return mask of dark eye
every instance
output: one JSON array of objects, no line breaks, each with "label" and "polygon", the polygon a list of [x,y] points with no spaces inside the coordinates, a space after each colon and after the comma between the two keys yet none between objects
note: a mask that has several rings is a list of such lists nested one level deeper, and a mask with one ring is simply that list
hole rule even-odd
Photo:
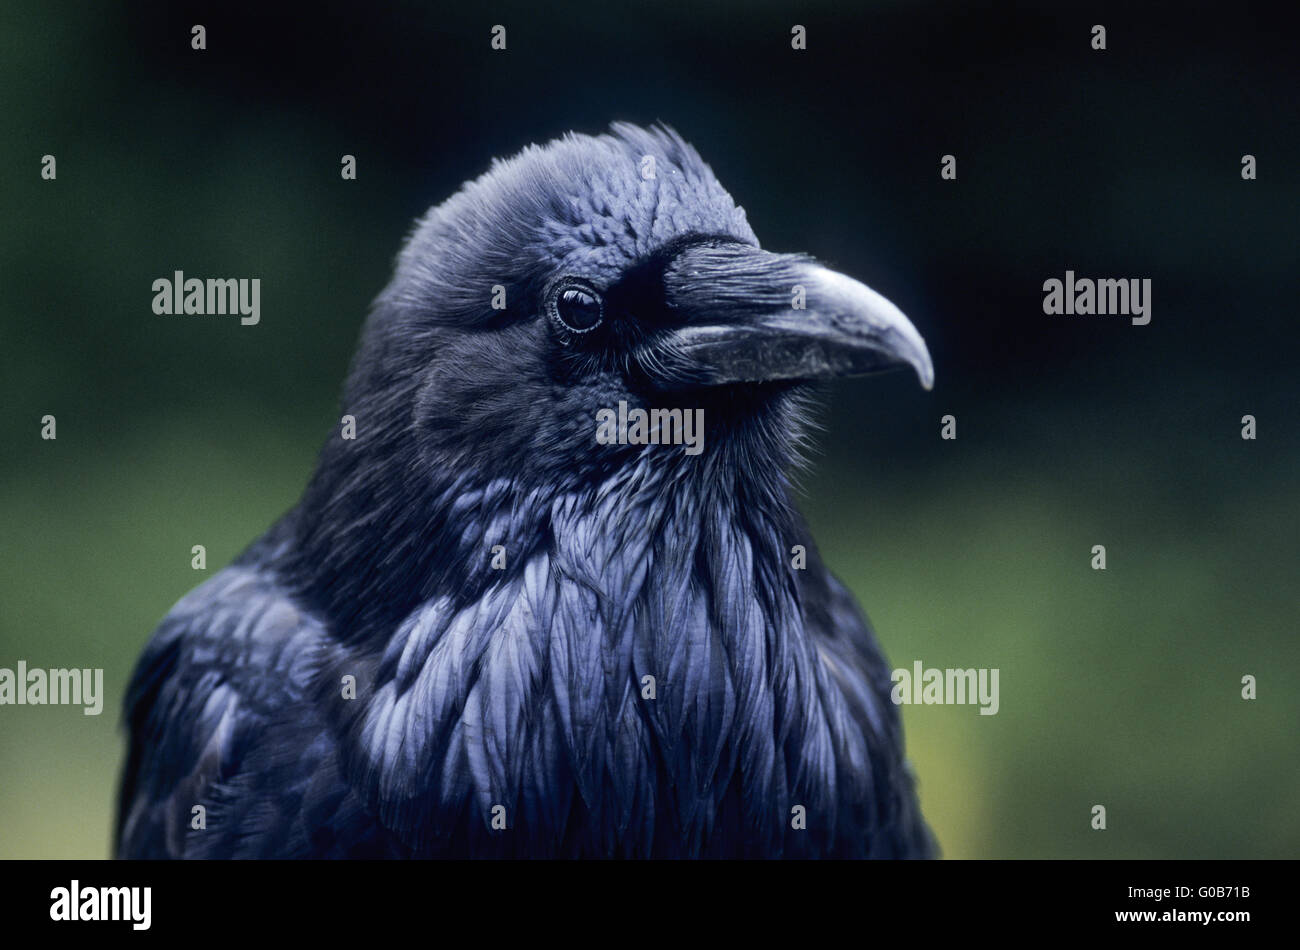
[{"label": "dark eye", "polygon": [[591,331],[601,323],[603,316],[601,297],[589,284],[573,279],[565,279],[552,291],[549,307],[552,317],[573,333],[581,334]]}]

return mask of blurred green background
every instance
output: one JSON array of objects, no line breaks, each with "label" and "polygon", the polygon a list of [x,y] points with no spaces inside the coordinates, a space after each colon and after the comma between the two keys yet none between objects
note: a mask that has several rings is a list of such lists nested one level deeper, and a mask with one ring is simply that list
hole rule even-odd
[{"label": "blurred green background", "polygon": [[[0,666],[103,667],[107,699],[98,719],[71,707],[0,707],[0,857],[106,857],[123,740],[118,719],[124,684],[151,630],[176,599],[226,563],[297,500],[328,428],[357,331],[411,220],[499,156],[572,128],[597,132],[614,119],[669,121],[694,143],[746,210],[765,247],[812,252],[896,300],[930,342],[939,381],[930,394],[902,375],[843,382],[831,389],[803,501],[826,559],[860,597],[894,666],[999,667],[1001,712],[981,717],[974,706],[904,707],[907,738],[926,813],[948,857],[1294,857],[1300,854],[1298,580],[1300,528],[1297,331],[1300,81],[1290,40],[1261,6],[1188,7],[1164,18],[1104,6],[744,4],[460,8],[320,4],[301,14],[272,14],[251,3],[191,13],[175,6],[3,2],[0,35],[0,347],[5,405],[0,417]],[[1077,274],[1153,278],[1153,322],[1042,315],[1042,280]],[[179,269],[190,275],[262,278],[262,321],[153,315],[151,281]],[[808,26],[809,50],[789,50],[790,24]],[[488,50],[489,28],[508,26],[508,52]],[[941,154],[957,155],[959,180],[939,181]],[[208,26],[208,51],[190,50],[190,24]],[[339,180],[342,154],[358,156],[358,181]],[[1243,153],[1258,156],[1259,181],[1240,180]],[[1108,50],[1089,49],[1091,24],[1108,26]],[[940,415],[957,416],[958,440],[939,440]],[[190,570],[190,546],[207,545],[208,571]],[[1107,545],[1108,570],[1089,569],[1091,545]],[[57,416],[58,440],[40,440],[39,418]],[[1258,700],[1240,699],[1242,675],[1259,677]],[[1239,438],[1244,413],[1258,417],[1258,441]],[[57,181],[39,179],[43,154],[57,156]],[[1089,828],[1092,805],[1107,806],[1108,830]]]}]

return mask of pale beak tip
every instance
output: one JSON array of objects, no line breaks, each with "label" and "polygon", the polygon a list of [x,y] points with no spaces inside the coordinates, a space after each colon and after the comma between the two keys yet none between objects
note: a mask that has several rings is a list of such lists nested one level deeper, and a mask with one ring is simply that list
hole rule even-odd
[{"label": "pale beak tip", "polygon": [[934,373],[933,366],[927,354],[925,359],[915,364],[915,367],[920,383],[924,390],[929,391],[933,390],[934,380]]}]

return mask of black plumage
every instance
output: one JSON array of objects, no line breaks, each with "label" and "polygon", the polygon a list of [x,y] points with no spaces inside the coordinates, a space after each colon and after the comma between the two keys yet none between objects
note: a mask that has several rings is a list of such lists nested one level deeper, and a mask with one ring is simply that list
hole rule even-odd
[{"label": "black plumage", "polygon": [[[345,388],[342,412],[355,418],[356,439],[330,435],[303,500],[234,562],[176,604],[142,656],[126,700],[131,745],[121,791],[116,851],[123,857],[675,856],[918,857],[933,851],[906,765],[888,668],[849,593],[824,567],[790,496],[811,380],[910,363],[928,387],[931,362],[913,326],[883,297],[800,256],[764,253],[740,210],[694,151],[671,131],[618,125],[602,137],[572,135],[501,162],[418,222],[368,320]],[[598,443],[596,415],[619,405],[704,411],[704,444],[696,455],[679,445]],[[805,569],[793,567],[797,545],[808,551]]]}]

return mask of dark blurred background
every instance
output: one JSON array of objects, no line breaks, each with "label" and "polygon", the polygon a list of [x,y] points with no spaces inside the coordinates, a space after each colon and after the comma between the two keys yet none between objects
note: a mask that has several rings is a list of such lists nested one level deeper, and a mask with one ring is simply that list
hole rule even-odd
[{"label": "dark blurred background", "polygon": [[[911,316],[931,346],[938,384],[926,394],[907,373],[835,384],[803,501],[828,561],[859,595],[894,666],[999,667],[1001,712],[981,717],[972,705],[903,708],[925,809],[948,857],[1293,857],[1300,853],[1298,582],[1297,209],[1300,205],[1300,76],[1293,35],[1264,8],[1238,3],[1145,13],[1097,4],[630,3],[393,5],[324,2],[280,15],[264,3],[124,4],[4,2],[0,30],[0,334],[4,405],[0,418],[0,666],[104,667],[107,707],[98,719],[67,707],[0,707],[0,857],[106,856],[122,741],[118,718],[126,677],[153,627],[179,596],[224,565],[297,499],[328,429],[359,325],[413,218],[503,155],[569,130],[600,132],[612,119],[672,123],[713,166],[769,249],[806,251],[878,288]],[[151,281],[179,269],[190,276],[262,278],[261,322],[153,315]],[[1152,278],[1152,318],[1044,316],[1042,282],[1070,269],[1082,276]],[[942,154],[957,156],[958,181],[939,180]],[[1090,570],[1091,545],[1107,545],[1108,570]],[[939,439],[941,415],[957,416],[957,441]],[[507,26],[507,51],[488,49],[493,24]],[[807,26],[808,50],[790,50],[791,25]],[[357,156],[358,180],[340,180],[341,155]],[[1241,156],[1257,156],[1258,181],[1241,180]],[[44,414],[57,416],[57,442],[38,437]],[[1092,805],[1107,806],[1107,831],[1089,828]],[[1244,674],[1259,677],[1259,699],[1240,698]],[[208,571],[190,569],[195,543],[207,545]],[[57,181],[40,179],[43,154],[57,156]],[[1259,440],[1240,439],[1245,413],[1257,416]],[[190,49],[194,23],[207,26],[207,51]],[[1092,24],[1107,27],[1107,50],[1090,49]]]}]

